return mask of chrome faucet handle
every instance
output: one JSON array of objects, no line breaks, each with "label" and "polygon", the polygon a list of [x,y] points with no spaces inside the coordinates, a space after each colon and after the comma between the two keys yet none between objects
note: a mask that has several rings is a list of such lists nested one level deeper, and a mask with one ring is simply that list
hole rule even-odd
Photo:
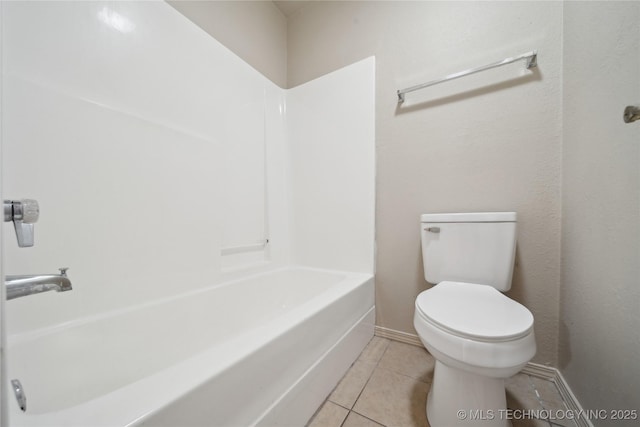
[{"label": "chrome faucet handle", "polygon": [[32,224],[38,221],[39,217],[39,205],[37,200],[31,199],[22,199],[16,204],[14,201],[14,219],[18,219],[27,224]]},{"label": "chrome faucet handle", "polygon": [[60,270],[60,275],[64,277],[67,277],[66,273],[69,268],[67,267],[61,267],[63,268],[58,268],[59,272]]},{"label": "chrome faucet handle", "polygon": [[37,201],[32,199],[24,199],[20,200],[4,200],[4,222],[13,221],[19,247],[30,247],[34,245],[34,223],[39,219],[39,206]]},{"label": "chrome faucet handle", "polygon": [[21,410],[24,412],[26,411],[26,396],[24,392],[24,390],[19,380],[18,379],[14,379],[12,380],[11,381],[11,385],[13,389],[16,399]]}]

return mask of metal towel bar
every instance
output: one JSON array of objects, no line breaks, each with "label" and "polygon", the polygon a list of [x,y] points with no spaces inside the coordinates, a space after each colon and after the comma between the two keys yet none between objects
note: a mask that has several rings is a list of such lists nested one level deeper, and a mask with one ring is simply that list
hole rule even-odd
[{"label": "metal towel bar", "polygon": [[529,69],[537,66],[537,52],[536,50],[513,57],[507,58],[497,62],[482,66],[451,74],[439,79],[427,82],[427,83],[417,85],[397,91],[398,99],[398,103],[404,102],[405,98],[404,94],[429,87],[441,83],[490,69],[515,62],[519,60],[526,59],[526,68]]}]

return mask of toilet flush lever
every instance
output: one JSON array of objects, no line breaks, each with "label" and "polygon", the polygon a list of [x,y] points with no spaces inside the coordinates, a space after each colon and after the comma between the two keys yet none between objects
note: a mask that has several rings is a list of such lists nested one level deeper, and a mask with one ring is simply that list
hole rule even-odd
[{"label": "toilet flush lever", "polygon": [[39,219],[39,206],[37,200],[27,199],[21,200],[4,200],[4,222],[13,222],[19,247],[32,247],[34,244],[34,223]]},{"label": "toilet flush lever", "polygon": [[427,227],[429,228],[425,228],[425,232],[426,231],[434,233],[440,233],[440,227]]}]

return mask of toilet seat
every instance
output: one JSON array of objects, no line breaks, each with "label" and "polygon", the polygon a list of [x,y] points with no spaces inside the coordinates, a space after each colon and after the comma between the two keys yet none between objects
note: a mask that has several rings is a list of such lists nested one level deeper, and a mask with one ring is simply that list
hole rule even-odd
[{"label": "toilet seat", "polygon": [[445,281],[421,293],[416,300],[417,313],[426,321],[447,332],[460,337],[474,340],[490,342],[499,342],[516,340],[530,334],[533,329],[533,316],[526,307],[507,297],[491,286],[460,282],[453,282]]}]

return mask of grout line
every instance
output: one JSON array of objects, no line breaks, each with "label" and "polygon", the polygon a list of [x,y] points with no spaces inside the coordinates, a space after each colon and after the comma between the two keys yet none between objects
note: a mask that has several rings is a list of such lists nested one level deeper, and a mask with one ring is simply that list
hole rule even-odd
[{"label": "grout line", "polygon": [[[380,362],[386,353],[388,349],[390,344],[390,340],[385,338],[388,341],[386,346],[379,359],[375,363],[375,365],[366,381],[355,400],[352,406],[354,408],[356,405],[364,390],[368,384],[371,378],[380,364]],[[339,427],[342,427],[349,415],[348,413],[347,415]],[[349,413],[354,412],[352,409],[349,409]],[[357,414],[364,417],[365,416],[356,412]],[[379,424],[376,420],[371,420]],[[359,356],[357,360],[355,361],[359,360]],[[370,419],[367,416],[366,418]]]},{"label": "grout line", "polygon": [[[527,377],[528,382],[535,394],[536,398],[541,408],[546,409],[542,402],[542,400],[541,396],[534,383],[531,376],[527,374],[525,374]],[[549,426],[550,427],[552,427],[552,422],[548,419],[543,419],[535,418],[541,421],[546,421]]]},{"label": "grout line", "polygon": [[398,375],[403,376],[412,380],[418,382],[428,385],[431,385],[433,381],[424,381],[420,379],[416,378],[404,373],[398,372],[388,368],[382,367],[380,367],[380,369],[393,373],[394,375]]},{"label": "grout line", "polygon": [[[328,403],[330,403],[343,408],[344,409],[350,412],[350,410],[327,399],[324,399],[326,400],[322,403],[309,420],[305,426],[305,427],[309,427],[315,419],[319,413],[325,406]],[[345,415],[345,421],[348,416],[348,413],[346,417]],[[341,423],[344,423],[344,419],[343,422]]]},{"label": "grout line", "polygon": [[[529,361],[520,373],[531,375],[530,377],[552,382],[559,393],[561,399],[567,409],[575,412],[579,412],[584,410],[559,369],[550,366],[537,364]],[[590,420],[580,417],[576,419],[573,419],[571,425],[565,427],[594,427]]]},{"label": "grout line", "polygon": [[333,404],[349,411],[351,411],[351,409],[342,405],[339,403],[332,401],[327,398],[324,403],[329,402]]},{"label": "grout line", "polygon": [[[394,370],[390,368],[381,367],[379,368],[393,373],[394,374],[403,376],[424,384],[431,385],[433,382],[433,380],[428,381],[424,381],[418,378],[413,377],[407,374]],[[392,339],[386,338],[390,341],[384,351],[374,370],[378,368],[379,363],[388,349],[389,346],[393,341],[408,345],[414,345],[409,343],[398,341]],[[425,350],[430,357],[433,357],[429,352]]]},{"label": "grout line", "polygon": [[[534,390],[538,401],[541,406],[544,410],[551,411],[547,404],[546,405],[547,401],[543,399],[536,386],[532,379],[532,376],[527,374],[529,378],[530,383]],[[550,379],[538,378],[539,380],[546,381],[552,384],[557,393],[561,400],[561,402],[565,407],[566,410],[568,407],[565,400],[562,396],[556,383]],[[550,418],[546,420],[550,426],[566,427],[577,427],[577,423],[569,424],[568,426],[563,424],[559,424],[552,422]]]},{"label": "grout line", "polygon": [[[388,342],[386,347],[385,347],[383,352],[379,359],[376,361],[375,365],[371,371],[371,372],[367,378],[367,381],[364,382],[364,384],[360,390],[360,391],[356,397],[356,400],[353,401],[353,405],[351,405],[351,408],[347,408],[350,412],[356,405],[357,402],[358,404],[358,400],[362,394],[362,393],[369,383],[374,372],[378,369],[378,364],[379,366],[380,362],[384,356],[387,351],[390,342]],[[363,362],[365,361],[361,360],[359,355],[355,363],[354,361],[352,366],[355,365],[357,361]]]},{"label": "grout line", "polygon": [[572,424],[567,425],[563,424],[559,424],[552,422],[550,422],[551,426],[560,427],[569,427],[576,426],[575,422],[572,420],[570,420],[574,423]]},{"label": "grout line", "polygon": [[351,410],[348,410],[347,414],[342,421],[343,422],[341,422],[339,427],[342,427],[346,421],[349,416],[351,412]]},{"label": "grout line", "polygon": [[313,422],[320,411],[324,406],[326,403],[326,399],[316,410],[307,423],[306,423],[305,427],[307,427]]},{"label": "grout line", "polygon": [[[383,427],[386,425],[376,420],[358,412],[354,409],[371,379],[378,369],[384,370],[392,373],[396,375],[400,375],[409,379],[426,384],[433,383],[423,381],[406,374],[387,368],[380,366],[382,360],[388,351],[393,339],[380,336],[378,337],[388,341],[379,358],[374,362],[369,362],[375,365],[354,401],[353,405],[349,408],[332,401],[328,397],[323,404],[330,402],[341,408],[348,410],[347,414],[339,426],[344,427],[349,415],[353,412],[362,417]],[[550,382],[554,385],[560,396],[562,401],[566,406],[566,402],[556,383],[551,380],[526,373],[521,373],[526,376],[529,389],[528,393],[532,392],[541,408],[547,410],[544,400],[533,379],[534,376],[545,381]],[[548,418],[531,418],[542,422],[551,427],[578,427],[576,423],[565,425],[553,422]],[[359,356],[350,367],[347,373],[352,369],[356,362],[362,361]]]},{"label": "grout line", "polygon": [[[382,360],[388,351],[393,341],[405,344],[412,344],[375,334],[373,338],[377,337],[387,341],[385,346],[379,358],[374,362],[368,362],[375,364],[369,375],[350,408],[328,399],[338,385],[336,386],[311,418],[310,421],[314,420],[321,408],[328,402],[333,404],[348,411],[341,423],[339,427],[343,427],[352,412],[380,426],[385,427],[385,425],[376,420],[358,412],[354,409],[371,379],[378,369],[381,369],[392,373],[396,375],[401,375],[414,381],[421,382],[428,385],[433,381],[426,382],[403,373],[387,368],[380,366]],[[529,393],[532,391],[538,403],[543,410],[548,410],[544,400],[533,379],[534,377],[553,384],[560,397],[563,404],[568,407],[567,403],[556,381],[543,376],[521,372],[526,376],[527,382],[530,388]],[[573,421],[568,425],[555,423],[549,418],[531,418],[541,421],[550,427],[578,427],[578,423]],[[345,374],[346,375],[358,361],[364,361],[360,359],[361,353],[356,360],[351,365]]]},{"label": "grout line", "polygon": [[537,398],[537,399],[541,405],[541,406],[545,407],[542,404],[542,398],[539,392],[535,386],[534,387],[534,392]]},{"label": "grout line", "polygon": [[390,341],[389,341],[383,351],[382,354],[375,364],[375,365],[368,378],[357,397],[353,404],[352,409],[356,405],[364,390],[368,384],[371,378],[375,372],[377,370],[382,359],[386,353],[389,347],[390,343]]},{"label": "grout line", "polygon": [[383,427],[387,427],[379,422],[373,419],[360,413],[356,411],[351,411],[362,417],[367,419]]}]

